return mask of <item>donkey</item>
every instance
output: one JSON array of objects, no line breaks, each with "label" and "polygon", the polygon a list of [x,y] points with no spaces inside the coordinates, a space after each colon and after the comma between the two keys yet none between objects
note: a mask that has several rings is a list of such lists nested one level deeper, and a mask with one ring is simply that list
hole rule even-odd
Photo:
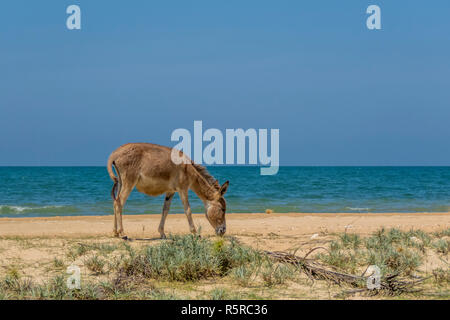
[{"label": "donkey", "polygon": [[[226,223],[225,219],[226,203],[224,196],[229,185],[229,180],[221,186],[216,179],[209,174],[205,167],[195,163],[180,151],[168,147],[147,143],[129,143],[121,146],[110,154],[107,164],[107,170],[114,183],[111,193],[114,203],[114,237],[124,237],[124,231],[122,223],[122,210],[134,186],[140,192],[152,196],[157,196],[165,193],[165,199],[163,207],[161,220],[158,228],[161,238],[165,238],[164,228],[165,222],[174,193],[178,192],[182,201],[191,232],[196,234],[196,229],[192,217],[191,209],[188,199],[188,190],[192,189],[203,202],[206,210],[206,217],[218,236],[222,236],[226,231]],[[171,155],[175,150],[185,161],[178,163],[174,162]],[[113,167],[117,175],[114,174]]]}]

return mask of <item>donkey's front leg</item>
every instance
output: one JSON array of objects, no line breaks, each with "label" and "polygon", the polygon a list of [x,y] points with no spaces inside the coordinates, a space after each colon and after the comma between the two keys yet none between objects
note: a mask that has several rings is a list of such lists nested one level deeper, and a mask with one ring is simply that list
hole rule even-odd
[{"label": "donkey's front leg", "polygon": [[195,234],[196,233],[196,229],[192,218],[192,214],[190,206],[188,199],[188,192],[187,190],[185,191],[179,191],[180,197],[182,201],[184,208],[184,210],[188,220],[191,233]]},{"label": "donkey's front leg", "polygon": [[166,237],[164,231],[164,229],[165,221],[169,211],[171,202],[174,195],[174,194],[175,193],[171,192],[166,193],[163,209],[160,224],[158,230],[162,239],[165,239]]}]

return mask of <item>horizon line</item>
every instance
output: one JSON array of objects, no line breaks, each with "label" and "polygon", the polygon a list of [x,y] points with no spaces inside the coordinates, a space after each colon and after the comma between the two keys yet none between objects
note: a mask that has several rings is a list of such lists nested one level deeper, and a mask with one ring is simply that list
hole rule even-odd
[{"label": "horizon line", "polygon": [[[450,165],[432,165],[434,164],[428,165],[402,165],[404,164],[396,165],[367,165],[361,164],[363,165],[281,165],[278,167],[450,167]],[[74,167],[91,167],[106,168],[106,165],[0,165],[0,168],[9,168],[13,167],[20,168],[20,167],[24,168],[41,167],[55,168]],[[255,168],[268,167],[263,165],[208,165],[202,164],[203,166],[208,167],[216,167],[218,168],[223,167],[253,167]]]}]

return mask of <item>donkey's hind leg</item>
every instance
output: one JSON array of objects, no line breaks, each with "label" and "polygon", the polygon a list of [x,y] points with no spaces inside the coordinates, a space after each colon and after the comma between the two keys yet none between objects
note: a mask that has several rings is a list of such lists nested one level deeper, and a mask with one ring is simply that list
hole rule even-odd
[{"label": "donkey's hind leg", "polygon": [[166,194],[163,208],[162,215],[160,223],[158,230],[162,239],[165,239],[166,237],[164,232],[164,228],[166,217],[167,217],[174,194],[174,192],[168,192]]},{"label": "donkey's hind leg", "polygon": [[135,185],[135,183],[124,182],[121,188],[120,193],[114,201],[114,213],[115,217],[114,228],[114,236],[117,237],[123,237],[124,233],[122,221],[122,216],[123,208],[129,196]]}]

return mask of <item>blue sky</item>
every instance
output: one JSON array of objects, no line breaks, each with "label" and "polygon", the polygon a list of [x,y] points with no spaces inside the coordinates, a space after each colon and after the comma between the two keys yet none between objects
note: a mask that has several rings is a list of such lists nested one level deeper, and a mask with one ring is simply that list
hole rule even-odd
[{"label": "blue sky", "polygon": [[[4,0],[0,9],[0,165],[104,165],[110,152],[125,142],[151,142],[174,146],[169,137],[175,128],[193,129],[193,120],[202,120],[204,128],[280,128],[280,160],[282,165],[450,165],[450,40],[450,3],[446,1],[322,1],[196,1],[70,1],[56,0],[36,1]],[[66,7],[71,4],[80,5],[82,13],[82,31],[69,31],[66,27]],[[371,4],[380,5],[382,15],[382,30],[370,31],[366,28],[366,7]]]}]

